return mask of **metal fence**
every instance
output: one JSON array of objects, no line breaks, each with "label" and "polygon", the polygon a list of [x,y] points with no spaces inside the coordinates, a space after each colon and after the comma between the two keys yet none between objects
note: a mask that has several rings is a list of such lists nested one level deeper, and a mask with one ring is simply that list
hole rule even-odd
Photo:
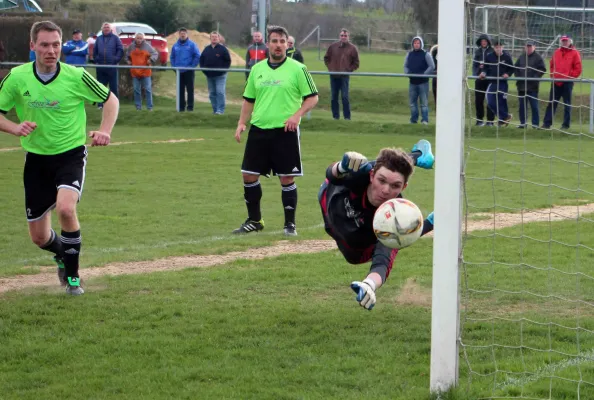
[{"label": "metal fence", "polygon": [[[551,82],[568,82],[589,84],[590,88],[588,109],[589,111],[589,133],[594,133],[594,79],[585,79],[585,78],[571,79],[529,78],[523,78],[509,77],[507,81],[528,81]],[[361,72],[340,72],[318,71],[308,71],[313,75],[325,75],[329,76],[334,75],[358,77],[372,77],[403,78],[435,78],[439,76],[434,74],[429,75],[419,74],[389,73]],[[215,71],[233,73],[243,73],[250,71],[244,68],[232,68],[228,69],[208,68],[202,68],[198,67],[194,68],[184,67],[156,66],[111,65],[106,68],[127,69],[146,69],[168,71],[186,71],[190,70],[195,71]],[[4,66],[10,67],[26,64],[21,62],[0,62],[0,69]],[[105,65],[88,64],[83,65],[74,65],[87,68],[105,68]],[[180,74],[176,73],[176,89],[180,87]],[[176,96],[176,110],[180,112],[179,101],[179,96]],[[477,76],[467,76],[467,81],[479,79]]]}]

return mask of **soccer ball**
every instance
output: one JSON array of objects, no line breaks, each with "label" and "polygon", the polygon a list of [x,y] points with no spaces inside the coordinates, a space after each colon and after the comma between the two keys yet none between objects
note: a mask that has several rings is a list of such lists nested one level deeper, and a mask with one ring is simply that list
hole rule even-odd
[{"label": "soccer ball", "polygon": [[379,241],[389,248],[400,249],[412,245],[421,235],[423,227],[423,217],[419,208],[412,202],[402,198],[397,198],[388,200],[379,206],[374,215],[373,226],[374,232]]}]

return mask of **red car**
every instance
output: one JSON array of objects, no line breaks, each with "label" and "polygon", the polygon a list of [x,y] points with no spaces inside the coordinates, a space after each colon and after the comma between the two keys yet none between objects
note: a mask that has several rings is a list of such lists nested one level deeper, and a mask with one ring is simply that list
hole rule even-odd
[{"label": "red car", "polygon": [[[146,24],[127,22],[116,22],[111,23],[113,33],[119,36],[125,50],[132,42],[136,33],[140,32],[144,34],[146,39],[159,54],[158,62],[163,66],[167,65],[169,57],[169,52],[166,39],[163,35],[157,33],[153,28]],[[86,41],[89,42],[89,54],[92,55],[95,41],[97,37],[102,35],[101,30]]]}]

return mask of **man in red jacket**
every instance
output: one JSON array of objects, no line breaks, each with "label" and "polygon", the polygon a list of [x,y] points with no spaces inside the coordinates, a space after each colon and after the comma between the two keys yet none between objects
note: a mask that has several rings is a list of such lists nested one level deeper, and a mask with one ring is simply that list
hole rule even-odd
[{"label": "man in red jacket", "polygon": [[[570,37],[565,35],[560,38],[560,46],[554,53],[550,63],[550,74],[553,79],[567,79],[578,78],[582,72],[582,66],[581,57],[578,51],[572,46]],[[563,98],[564,108],[564,114],[563,123],[560,129],[567,129],[570,127],[571,111],[571,99],[574,82],[560,82],[554,81],[551,86],[549,101],[544,118],[543,129],[549,129],[552,125],[553,116],[556,111],[560,99]]]}]

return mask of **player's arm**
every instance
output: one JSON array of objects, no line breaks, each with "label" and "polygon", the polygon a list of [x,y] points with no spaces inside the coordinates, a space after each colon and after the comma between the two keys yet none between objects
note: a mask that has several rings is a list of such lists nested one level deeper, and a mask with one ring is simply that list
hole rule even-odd
[{"label": "player's arm", "polygon": [[349,151],[344,154],[342,160],[331,165],[327,168],[326,177],[331,183],[344,184],[343,180],[350,178],[367,175],[372,168],[372,164],[368,162],[367,158],[363,155],[357,152]]},{"label": "player's arm", "polygon": [[[255,99],[246,99],[244,98],[237,127],[236,129],[235,136],[236,141],[239,143],[241,139],[241,133],[245,131],[246,127],[254,108]],[[254,74],[250,74],[250,78],[251,76]]]},{"label": "player's arm", "polygon": [[351,283],[351,287],[357,295],[356,299],[359,304],[366,309],[371,310],[374,306],[376,302],[376,297],[375,293],[383,284],[389,276],[395,258],[399,250],[389,248],[378,241],[374,249],[371,266],[368,274],[363,281],[355,281]]},{"label": "player's arm", "polygon": [[24,121],[19,124],[13,122],[7,119],[4,115],[14,107],[17,94],[15,88],[19,85],[9,71],[6,76],[0,83],[0,131],[16,136],[28,136],[37,126],[36,122]]},{"label": "player's arm", "polygon": [[297,89],[304,100],[303,101],[301,106],[285,123],[285,131],[296,131],[302,116],[313,109],[318,102],[318,91],[313,79],[305,66],[303,66],[297,76]]},{"label": "player's arm", "polygon": [[99,130],[90,132],[90,137],[93,139],[92,146],[104,146],[110,143],[111,134],[119,112],[119,100],[113,93],[109,93],[109,97],[103,106],[102,121]]}]

